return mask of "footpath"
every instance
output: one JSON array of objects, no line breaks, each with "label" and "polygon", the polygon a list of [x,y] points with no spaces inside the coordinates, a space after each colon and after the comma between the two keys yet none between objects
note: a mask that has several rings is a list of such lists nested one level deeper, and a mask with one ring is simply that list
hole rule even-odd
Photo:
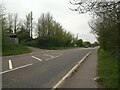
[{"label": "footpath", "polygon": [[82,63],[77,71],[77,72],[74,73],[71,77],[66,80],[60,88],[98,88],[96,80],[95,82],[94,79],[96,77],[97,69],[97,63],[98,59],[97,50],[99,49],[95,49],[88,57],[89,58],[85,58],[87,59]]}]

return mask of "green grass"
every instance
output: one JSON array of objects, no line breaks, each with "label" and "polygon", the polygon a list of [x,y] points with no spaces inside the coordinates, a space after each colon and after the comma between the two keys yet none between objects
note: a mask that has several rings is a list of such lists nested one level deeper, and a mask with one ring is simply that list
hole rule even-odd
[{"label": "green grass", "polygon": [[100,49],[98,53],[99,53],[98,56],[99,54],[98,58],[99,56],[98,67],[98,76],[100,77],[99,82],[104,88],[117,88],[118,86],[118,60],[108,52],[103,50],[104,49]]},{"label": "green grass", "polygon": [[17,44],[19,45],[15,44],[8,44],[10,45],[6,45],[2,47],[2,56],[16,55],[20,54],[29,53],[32,51],[26,46],[22,45]]}]

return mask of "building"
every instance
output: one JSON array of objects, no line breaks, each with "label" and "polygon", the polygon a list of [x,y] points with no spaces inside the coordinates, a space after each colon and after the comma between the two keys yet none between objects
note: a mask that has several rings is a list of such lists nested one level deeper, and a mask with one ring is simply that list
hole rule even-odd
[{"label": "building", "polygon": [[12,34],[8,34],[8,41],[13,44],[19,44],[19,39],[18,39],[16,34],[14,33],[10,33]]}]

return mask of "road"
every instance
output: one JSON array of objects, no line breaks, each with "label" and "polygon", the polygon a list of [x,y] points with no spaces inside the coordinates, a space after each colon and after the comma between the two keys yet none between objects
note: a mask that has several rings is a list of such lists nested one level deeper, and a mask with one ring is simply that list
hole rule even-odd
[{"label": "road", "polygon": [[33,50],[33,52],[28,54],[19,55],[13,56],[9,56],[3,57],[2,62],[2,72],[0,72],[1,75],[2,73],[2,84],[3,88],[51,88],[65,76],[80,60],[88,53],[94,50],[94,48],[75,48],[75,49],[57,50]]}]

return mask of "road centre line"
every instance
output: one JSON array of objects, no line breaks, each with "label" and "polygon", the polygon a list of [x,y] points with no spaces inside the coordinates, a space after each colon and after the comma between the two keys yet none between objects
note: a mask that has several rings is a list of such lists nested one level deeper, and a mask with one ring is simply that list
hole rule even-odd
[{"label": "road centre line", "polygon": [[43,61],[41,59],[34,56],[31,57],[39,61]]},{"label": "road centre line", "polygon": [[10,60],[8,61],[9,65],[9,69],[13,69],[12,61]]},{"label": "road centre line", "polygon": [[29,64],[22,66],[12,69],[1,72],[0,73],[1,74],[3,74],[9,72],[20,69],[27,67],[32,65],[33,64]]}]

